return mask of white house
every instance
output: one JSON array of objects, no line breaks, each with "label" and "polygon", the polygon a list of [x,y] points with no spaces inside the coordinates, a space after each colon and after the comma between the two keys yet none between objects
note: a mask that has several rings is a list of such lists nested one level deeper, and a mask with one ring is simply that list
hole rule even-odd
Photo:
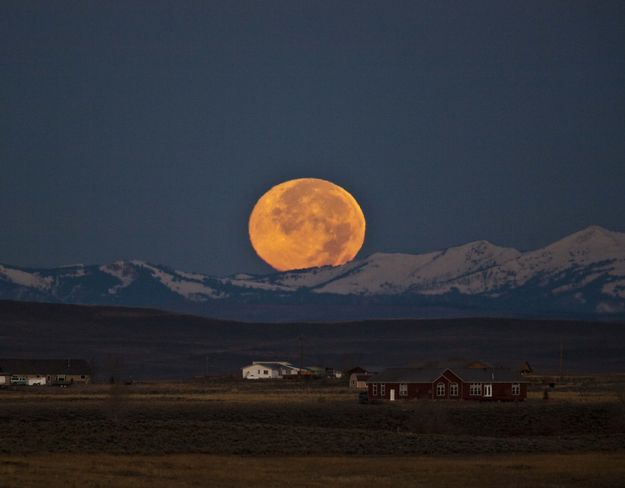
[{"label": "white house", "polygon": [[300,369],[287,362],[273,361],[256,361],[249,365],[242,367],[242,377],[245,379],[281,379],[285,377],[293,377],[298,376]]}]

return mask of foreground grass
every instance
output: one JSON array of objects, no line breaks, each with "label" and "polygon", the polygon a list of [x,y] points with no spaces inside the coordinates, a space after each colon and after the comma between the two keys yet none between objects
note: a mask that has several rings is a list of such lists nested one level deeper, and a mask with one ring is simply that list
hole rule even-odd
[{"label": "foreground grass", "polygon": [[577,395],[573,387],[556,391],[547,401],[535,397],[520,403],[499,403],[414,401],[361,405],[356,402],[356,393],[341,385],[317,383],[308,386],[291,382],[208,381],[200,383],[150,383],[127,386],[95,385],[67,388],[14,388],[0,391],[0,454],[75,453],[148,455],[198,453],[209,455],[294,456],[466,455],[479,454],[588,452],[625,450],[625,403],[608,394],[613,390],[600,383]]},{"label": "foreground grass", "polygon": [[569,380],[550,393],[548,401],[542,399],[543,382],[536,385],[525,403],[496,403],[419,401],[359,405],[355,392],[336,384],[305,385],[276,382],[222,382],[143,384],[127,386],[94,385],[64,389],[46,388],[19,388],[0,391],[0,487],[72,487],[127,486],[156,488],[178,486],[324,486],[395,486],[426,487],[460,486],[501,487],[624,487],[625,472],[625,404],[621,377],[608,381]]},{"label": "foreground grass", "polygon": [[625,451],[608,453],[540,454],[448,457],[259,457],[217,456],[201,454],[175,454],[152,456],[121,456],[97,454],[33,454],[25,456],[0,456],[0,485],[4,487],[78,487],[131,486],[135,487],[210,486],[229,487],[254,486],[290,487],[362,486],[372,484],[382,487],[448,487],[452,486],[492,488],[509,487],[622,487],[625,476]]}]

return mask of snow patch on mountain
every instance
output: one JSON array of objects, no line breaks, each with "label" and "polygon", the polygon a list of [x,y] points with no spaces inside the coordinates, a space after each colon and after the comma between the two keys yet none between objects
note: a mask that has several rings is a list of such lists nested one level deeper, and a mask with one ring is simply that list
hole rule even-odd
[{"label": "snow patch on mountain", "polygon": [[207,278],[206,277],[205,275],[198,273],[194,273],[177,270],[174,272],[179,276],[186,279],[196,281],[202,281]]},{"label": "snow patch on mountain", "polygon": [[464,288],[464,292],[472,292],[471,282],[463,283],[463,277],[480,270],[484,270],[518,257],[521,253],[515,249],[499,247],[485,241],[477,241],[442,251],[419,255],[397,254],[374,254],[354,273],[341,280],[337,280],[315,291],[322,293],[350,294],[352,293],[368,295],[375,294],[394,294],[408,292],[430,294],[440,293],[440,289]]},{"label": "snow patch on mountain", "polygon": [[587,275],[583,278],[581,280],[570,283],[554,288],[552,291],[555,295],[560,294],[581,288],[582,288],[592,283],[600,278],[605,274],[602,273],[592,273]]},{"label": "snow patch on mountain", "polygon": [[[157,279],[165,286],[176,293],[192,301],[201,302],[210,299],[218,299],[226,297],[226,293],[220,291],[210,287],[199,281],[194,281],[182,279],[180,274],[176,271],[168,272],[153,265],[141,262],[141,266],[149,271],[153,277]],[[203,279],[206,277],[198,275]]]},{"label": "snow patch on mountain", "polygon": [[220,280],[223,284],[227,284],[229,285],[246,289],[253,289],[269,291],[279,291],[288,292],[293,291],[293,288],[272,283],[268,281],[253,279],[237,279],[225,278]]},{"label": "snow patch on mountain", "polygon": [[571,288],[584,286],[598,278],[607,274],[618,276],[625,274],[625,235],[593,226],[564,238],[542,249],[525,253],[518,258],[494,269],[485,285],[485,291],[504,286],[509,287],[516,287],[523,286],[531,280],[539,279],[539,284],[542,286],[564,274],[585,268],[590,274],[578,282],[571,283]]},{"label": "snow patch on mountain", "polygon": [[99,267],[99,270],[104,273],[108,274],[118,279],[120,283],[109,288],[107,293],[114,295],[118,293],[122,289],[127,287],[137,279],[138,275],[132,263],[121,261],[117,261],[113,263]]},{"label": "snow patch on mountain", "polygon": [[366,261],[353,261],[344,265],[336,267],[327,266],[306,270],[302,270],[280,273],[279,275],[271,277],[276,283],[294,290],[305,288],[310,289],[318,287],[326,283],[349,275],[357,269],[365,265]]},{"label": "snow patch on mountain", "polygon": [[10,268],[0,265],[0,278],[17,285],[33,288],[45,291],[49,290],[53,281],[53,277],[44,277],[36,272],[28,272],[13,268]]},{"label": "snow patch on mountain", "polygon": [[331,293],[343,295],[352,294],[366,295],[375,294],[394,294],[404,292],[412,285],[415,273],[433,259],[438,253],[420,255],[376,253],[354,267],[352,272],[340,276],[324,285],[313,290],[318,293]]},{"label": "snow patch on mountain", "polygon": [[429,288],[416,290],[420,293],[433,295],[445,293],[455,290],[464,294],[489,294],[493,297],[500,290],[516,289],[534,282],[536,286],[545,287],[563,280],[568,282],[555,288],[552,292],[561,293],[582,288],[599,279],[625,276],[625,235],[594,226],[580,231],[539,250],[521,253],[511,259],[505,259],[499,264],[493,261],[493,265],[447,281],[437,277]]},{"label": "snow patch on mountain", "polygon": [[625,305],[621,303],[615,303],[602,301],[597,305],[596,310],[599,314],[606,315],[621,314],[625,312]]},{"label": "snow patch on mountain", "polygon": [[78,278],[82,277],[87,276],[87,271],[84,265],[80,264],[81,265],[74,265],[66,267],[67,269],[64,268],[62,273],[58,276],[65,277]]},{"label": "snow patch on mountain", "polygon": [[602,292],[613,297],[625,299],[625,279],[615,281],[605,284],[602,288]]}]

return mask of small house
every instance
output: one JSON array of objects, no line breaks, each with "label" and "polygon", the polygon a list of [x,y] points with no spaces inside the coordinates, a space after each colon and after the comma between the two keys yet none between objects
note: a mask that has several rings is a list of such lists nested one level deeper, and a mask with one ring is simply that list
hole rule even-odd
[{"label": "small house", "polygon": [[527,396],[527,387],[528,381],[516,372],[501,368],[485,368],[481,369],[464,367],[455,369],[447,368],[442,369],[436,368],[394,368],[388,369],[367,381],[368,398],[373,400],[428,399],[448,400],[511,401],[523,401]]},{"label": "small house", "polygon": [[300,369],[287,362],[279,361],[256,361],[251,364],[241,368],[242,372],[242,377],[245,379],[280,379],[297,377],[300,373]]}]

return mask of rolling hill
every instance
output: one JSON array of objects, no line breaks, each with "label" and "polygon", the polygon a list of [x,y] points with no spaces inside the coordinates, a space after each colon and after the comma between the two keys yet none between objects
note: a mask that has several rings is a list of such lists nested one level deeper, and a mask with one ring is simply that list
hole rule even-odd
[{"label": "rolling hill", "polygon": [[285,360],[300,364],[300,339],[304,347],[304,365],[322,365],[345,369],[355,365],[362,365],[374,368],[414,365],[429,361],[445,361],[461,358],[469,360],[477,359],[514,367],[528,360],[539,373],[559,371],[560,347],[564,352],[564,371],[572,373],[617,372],[625,370],[625,323],[485,318],[376,320],[334,323],[241,323],[147,309],[0,301],[0,357],[39,358],[84,358],[95,364],[95,373],[102,380],[114,375],[139,379],[188,378],[206,374],[239,373],[240,367],[254,360]]}]

